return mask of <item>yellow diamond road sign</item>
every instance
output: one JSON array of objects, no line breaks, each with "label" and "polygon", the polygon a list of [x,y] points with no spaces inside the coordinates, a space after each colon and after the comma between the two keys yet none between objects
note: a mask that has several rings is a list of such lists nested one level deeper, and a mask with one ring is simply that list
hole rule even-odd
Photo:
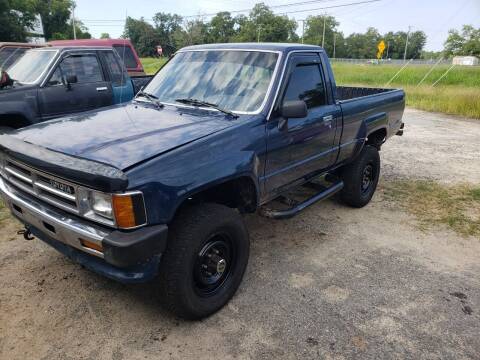
[{"label": "yellow diamond road sign", "polygon": [[377,47],[378,48],[377,57],[379,60],[382,56],[384,51],[386,46],[385,47],[385,43],[382,39],[382,42],[381,40]]}]

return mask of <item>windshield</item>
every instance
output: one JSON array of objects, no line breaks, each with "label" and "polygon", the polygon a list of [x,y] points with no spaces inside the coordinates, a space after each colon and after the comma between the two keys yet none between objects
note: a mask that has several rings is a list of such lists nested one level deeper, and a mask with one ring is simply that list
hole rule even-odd
[{"label": "windshield", "polygon": [[253,112],[259,110],[266,96],[278,58],[278,54],[270,52],[226,50],[222,51],[207,50],[205,51],[187,51],[176,54],[172,60],[166,64],[145,89],[145,92],[155,95],[161,102],[173,104],[179,99],[193,99],[211,103],[229,111],[246,112]]},{"label": "windshield", "polygon": [[27,49],[28,48],[14,47],[5,47],[0,49],[0,68],[5,70],[9,68],[18,59],[24,54]]},{"label": "windshield", "polygon": [[30,50],[25,53],[25,55],[16,62],[8,71],[9,76],[14,80],[23,83],[34,83],[39,80],[40,77],[47,68],[49,64],[56,55],[57,51],[47,50]]}]

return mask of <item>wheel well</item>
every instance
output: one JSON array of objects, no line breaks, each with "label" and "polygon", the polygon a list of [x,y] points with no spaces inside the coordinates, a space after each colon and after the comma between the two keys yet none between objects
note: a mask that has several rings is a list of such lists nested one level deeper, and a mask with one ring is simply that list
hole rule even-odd
[{"label": "wheel well", "polygon": [[[241,177],[236,179],[230,180],[202,191],[193,195],[184,203],[191,203],[208,202],[222,204],[231,208],[237,208],[241,213],[249,212],[251,213],[256,211],[257,205],[257,193],[255,185],[252,179],[248,177]],[[182,204],[183,206],[187,204]]]},{"label": "wheel well", "polygon": [[24,116],[20,114],[4,114],[0,115],[0,126],[3,127],[8,127],[12,128],[17,129],[30,125],[30,123],[25,116]]},{"label": "wheel well", "polygon": [[387,132],[385,128],[381,128],[373,132],[367,136],[367,140],[365,144],[373,146],[380,150],[381,146],[385,141],[386,140]]}]

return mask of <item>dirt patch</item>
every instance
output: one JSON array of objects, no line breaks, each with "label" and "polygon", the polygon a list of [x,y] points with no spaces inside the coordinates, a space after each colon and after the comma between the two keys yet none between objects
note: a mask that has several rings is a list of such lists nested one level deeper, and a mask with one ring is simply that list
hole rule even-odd
[{"label": "dirt patch", "polygon": [[245,218],[251,237],[251,256],[245,278],[237,294],[225,308],[208,319],[193,323],[179,320],[163,311],[152,285],[125,286],[96,275],[80,267],[37,240],[27,242],[15,234],[20,225],[8,219],[0,224],[0,359],[208,359],[214,357],[229,359],[337,359],[377,358],[388,359],[411,358],[477,359],[480,352],[480,262],[480,241],[475,237],[461,236],[443,222],[420,231],[418,218],[401,206],[402,202],[385,194],[389,184],[400,180],[427,179],[451,186],[463,182],[480,183],[479,145],[480,124],[444,116],[435,123],[437,115],[410,110],[405,115],[407,126],[406,135],[389,140],[382,151],[383,180],[372,202],[363,209],[352,209],[332,200],[316,204],[295,218],[278,222],[253,215]]},{"label": "dirt patch", "polygon": [[420,223],[420,227],[424,230],[430,227],[442,224],[447,226],[463,236],[469,236],[480,237],[480,187],[468,184],[448,185],[442,185],[432,181],[425,181],[412,180],[404,181],[384,182],[383,186],[385,199],[400,204],[408,211],[417,217]]}]

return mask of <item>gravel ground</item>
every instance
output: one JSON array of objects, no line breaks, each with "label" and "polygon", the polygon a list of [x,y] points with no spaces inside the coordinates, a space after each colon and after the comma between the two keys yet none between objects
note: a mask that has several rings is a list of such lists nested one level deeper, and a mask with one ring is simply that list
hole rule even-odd
[{"label": "gravel ground", "polygon": [[[445,228],[437,228],[424,232],[419,230],[414,219],[395,204],[384,200],[381,185],[371,204],[360,210],[350,209],[332,200],[317,204],[293,219],[285,221],[268,220],[255,215],[246,217],[252,244],[250,261],[244,281],[236,296],[222,311],[201,322],[187,322],[176,319],[160,308],[151,286],[125,286],[105,279],[79,267],[37,240],[26,242],[15,235],[18,225],[12,221],[3,221],[0,243],[0,359],[205,359],[210,358],[267,359],[276,358],[297,359],[400,359],[480,359],[480,239],[461,237]],[[401,178],[427,178],[449,183],[464,182],[480,182],[480,123],[408,109],[405,114],[406,130],[404,137],[394,137],[382,150],[383,182]]]}]

